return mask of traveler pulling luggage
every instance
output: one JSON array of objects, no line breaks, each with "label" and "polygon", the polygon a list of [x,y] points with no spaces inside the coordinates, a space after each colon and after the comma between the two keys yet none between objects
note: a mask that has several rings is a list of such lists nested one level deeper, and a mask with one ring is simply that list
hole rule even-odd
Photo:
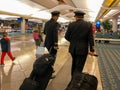
[{"label": "traveler pulling luggage", "polygon": [[[97,90],[98,81],[96,77],[97,76],[92,75],[88,73],[82,72],[83,73],[76,71],[78,70],[76,70],[73,75],[73,76],[66,89],[64,90]],[[95,53],[94,56],[98,57],[97,53],[96,55]],[[94,69],[93,73],[93,75],[95,71]]]},{"label": "traveler pulling luggage", "polygon": [[70,85],[65,89],[68,90],[97,90],[98,81],[96,77],[87,73],[82,73],[76,72],[75,74],[74,72],[73,78],[71,80]]},{"label": "traveler pulling luggage", "polygon": [[18,90],[46,90],[46,88],[51,77],[53,72],[53,67],[52,66],[54,61],[54,57],[53,57],[49,54],[44,54],[44,55],[40,57],[35,61],[33,65],[33,69],[29,78],[25,78],[25,79],[20,87],[20,89]]}]

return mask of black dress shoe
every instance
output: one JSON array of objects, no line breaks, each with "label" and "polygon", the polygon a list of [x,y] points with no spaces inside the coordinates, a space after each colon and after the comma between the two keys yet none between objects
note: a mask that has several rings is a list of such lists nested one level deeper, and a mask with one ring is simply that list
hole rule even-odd
[{"label": "black dress shoe", "polygon": [[52,73],[56,72],[55,71],[54,69]]},{"label": "black dress shoe", "polygon": [[49,78],[52,79],[53,79],[57,76],[55,75],[53,75]]}]

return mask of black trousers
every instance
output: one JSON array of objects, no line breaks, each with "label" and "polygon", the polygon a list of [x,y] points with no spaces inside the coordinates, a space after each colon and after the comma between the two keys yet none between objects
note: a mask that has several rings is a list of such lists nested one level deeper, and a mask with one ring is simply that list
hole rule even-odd
[{"label": "black trousers", "polygon": [[50,54],[55,58],[54,61],[53,65],[54,65],[56,58],[57,51],[58,50],[54,49],[54,46],[50,46],[52,47],[47,48]]},{"label": "black trousers", "polygon": [[[84,55],[76,55],[75,53],[71,53],[72,58],[72,62],[71,73],[71,79],[68,85],[66,86],[69,87],[70,86],[72,78],[73,78],[73,75],[76,71],[77,73],[80,72],[81,73],[82,72],[86,61],[87,55],[88,54]],[[67,89],[66,88],[66,90],[67,90]]]},{"label": "black trousers", "polygon": [[85,63],[86,62],[87,54],[85,55],[80,55],[72,54],[71,52],[72,59],[72,63],[71,72],[72,77],[73,75],[76,71],[81,73],[83,70]]}]

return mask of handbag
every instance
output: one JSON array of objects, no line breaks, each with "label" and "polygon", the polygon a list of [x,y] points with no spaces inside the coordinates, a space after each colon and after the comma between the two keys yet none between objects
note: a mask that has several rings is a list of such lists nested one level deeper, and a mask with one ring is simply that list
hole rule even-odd
[{"label": "handbag", "polygon": [[40,47],[37,47],[36,52],[36,58],[38,58],[45,54],[48,54],[49,53],[46,47],[42,46],[38,46]]},{"label": "handbag", "polygon": [[38,46],[36,49],[36,54],[43,55],[45,50],[45,47],[43,46]]},{"label": "handbag", "polygon": [[39,82],[38,82],[33,79],[29,78],[25,78],[19,89],[20,90],[39,90]]}]

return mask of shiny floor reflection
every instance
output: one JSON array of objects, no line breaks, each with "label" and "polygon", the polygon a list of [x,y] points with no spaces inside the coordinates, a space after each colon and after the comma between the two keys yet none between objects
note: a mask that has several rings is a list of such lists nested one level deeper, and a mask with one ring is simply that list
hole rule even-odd
[{"label": "shiny floor reflection", "polygon": [[[11,36],[11,49],[13,53],[14,56],[16,56],[16,59],[13,63],[10,59],[6,54],[5,61],[5,65],[4,67],[0,67],[0,90],[19,90],[19,88],[21,84],[25,78],[26,77],[28,77],[31,72],[33,65],[34,61],[36,60],[35,51],[36,51],[35,48],[34,39],[33,41],[32,33],[31,35],[29,34],[30,35],[25,35]],[[62,37],[64,36],[60,36],[59,39],[59,49],[57,54],[57,58],[54,66],[55,70],[55,74],[58,76],[54,79],[52,80],[50,80],[47,90],[64,90],[63,87],[64,89],[69,81],[70,73],[71,58],[69,53],[68,52],[68,47],[69,43],[63,38]],[[97,63],[97,58],[95,57],[88,56],[88,59],[86,65],[83,71],[96,75],[99,81],[98,90],[102,90],[100,78],[99,71]],[[70,62],[69,63],[66,69],[68,69],[67,71],[65,70],[61,73],[63,73],[61,77],[62,78],[57,78],[58,77],[60,72],[62,69],[66,64],[66,62]],[[59,83],[63,82],[62,83],[62,84]]]}]

